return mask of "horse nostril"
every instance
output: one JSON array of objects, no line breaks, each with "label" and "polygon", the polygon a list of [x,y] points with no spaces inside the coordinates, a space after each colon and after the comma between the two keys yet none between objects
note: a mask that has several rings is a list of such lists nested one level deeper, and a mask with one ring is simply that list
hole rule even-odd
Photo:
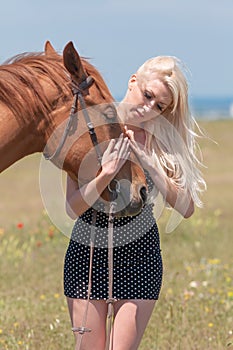
[{"label": "horse nostril", "polygon": [[140,192],[141,198],[143,202],[143,204],[145,204],[147,200],[147,189],[144,185],[142,188],[141,186]]}]

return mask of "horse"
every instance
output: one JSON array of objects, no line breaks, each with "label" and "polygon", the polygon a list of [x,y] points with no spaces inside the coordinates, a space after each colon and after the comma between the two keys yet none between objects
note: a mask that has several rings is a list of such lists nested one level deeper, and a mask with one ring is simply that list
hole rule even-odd
[{"label": "horse", "polygon": [[[86,183],[96,176],[100,168],[96,154],[83,117],[84,110],[90,110],[89,114],[95,131],[96,141],[102,154],[111,138],[117,139],[124,130],[123,125],[119,122],[113,98],[106,84],[97,69],[86,59],[80,57],[72,42],[68,43],[65,47],[62,55],[58,54],[49,42],[46,42],[44,51],[39,53],[25,53],[17,55],[0,66],[0,136],[1,140],[0,147],[0,173],[25,156],[38,152],[42,153],[46,152],[51,155],[55,155],[67,121],[72,106],[74,86],[79,89],[82,84],[86,85],[82,92],[83,102],[82,106],[78,103],[77,111],[79,116],[72,126],[72,132],[57,155],[49,158],[58,167],[63,170],[78,182],[81,165],[87,164],[81,169],[85,169],[80,176],[82,183]],[[137,215],[141,210],[146,200],[147,190],[145,175],[143,170],[132,151],[130,157],[125,163],[115,178],[122,185],[118,200],[125,203],[124,208],[119,204],[118,216]],[[103,199],[109,201],[112,189],[108,186],[101,195]]]}]

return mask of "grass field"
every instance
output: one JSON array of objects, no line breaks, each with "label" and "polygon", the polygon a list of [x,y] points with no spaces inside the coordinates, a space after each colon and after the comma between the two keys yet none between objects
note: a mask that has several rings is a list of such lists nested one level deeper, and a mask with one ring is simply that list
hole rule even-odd
[{"label": "grass field", "polygon": [[[191,218],[183,221],[175,231],[170,234],[163,233],[169,213],[165,212],[159,222],[164,265],[164,278],[162,292],[140,347],[140,350],[212,350],[233,349],[233,253],[232,232],[233,198],[232,194],[233,176],[233,146],[232,141],[233,121],[217,121],[213,122],[202,122],[201,126],[217,144],[208,140],[201,140],[201,147],[207,168],[203,169],[208,186],[208,190],[203,198],[205,204],[203,210],[197,210]],[[43,212],[43,206],[40,197],[38,181],[38,169],[40,156],[36,155],[19,162],[3,173],[0,177],[0,189],[1,193],[0,210],[1,214],[0,225],[0,349],[67,350],[73,349],[73,337],[70,328],[70,322],[62,289],[63,261],[68,239],[57,230]]]}]

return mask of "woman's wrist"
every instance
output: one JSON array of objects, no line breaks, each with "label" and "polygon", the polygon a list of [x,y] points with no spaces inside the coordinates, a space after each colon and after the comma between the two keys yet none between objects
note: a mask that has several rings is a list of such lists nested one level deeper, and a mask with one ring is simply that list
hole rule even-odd
[{"label": "woman's wrist", "polygon": [[115,177],[116,173],[117,172],[109,172],[111,171],[104,169],[106,168],[102,168],[102,169],[98,176],[99,177],[102,179],[104,179],[104,181],[106,181],[107,186],[112,180]]}]

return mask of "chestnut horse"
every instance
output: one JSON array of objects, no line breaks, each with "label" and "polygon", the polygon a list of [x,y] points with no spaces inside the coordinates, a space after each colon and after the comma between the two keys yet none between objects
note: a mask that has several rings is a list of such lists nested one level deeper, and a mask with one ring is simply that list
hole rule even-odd
[{"label": "chestnut horse", "polygon": [[[36,152],[43,152],[46,145],[46,152],[53,155],[59,144],[71,109],[73,98],[71,81],[79,85],[90,75],[93,79],[93,83],[85,92],[83,96],[86,106],[90,108],[90,115],[101,151],[103,153],[110,139],[119,137],[124,127],[118,121],[113,99],[106,85],[98,71],[86,60],[80,58],[72,43],[68,43],[63,52],[63,57],[57,54],[48,41],[45,47],[45,53],[30,53],[19,55],[6,63],[0,66],[0,136],[1,140],[0,147],[0,173],[21,158]],[[51,160],[55,165],[65,170],[72,178],[77,180],[81,164],[86,162],[81,175],[83,184],[96,176],[97,160],[93,147],[81,109],[79,104],[78,109],[79,116],[73,131],[73,135],[69,136],[59,155]],[[142,169],[132,153],[131,159],[127,160],[116,177],[122,183],[120,196],[126,207],[120,209],[118,215],[135,215],[139,213],[144,203],[146,196],[146,180]],[[108,198],[109,191],[107,187],[103,194],[103,198]]]}]

